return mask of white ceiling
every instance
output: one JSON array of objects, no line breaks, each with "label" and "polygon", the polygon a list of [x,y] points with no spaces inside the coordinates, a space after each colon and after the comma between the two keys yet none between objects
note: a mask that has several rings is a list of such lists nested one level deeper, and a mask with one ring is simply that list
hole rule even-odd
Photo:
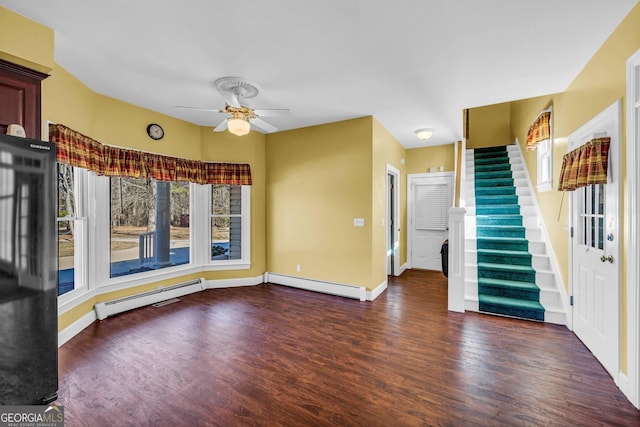
[{"label": "white ceiling", "polygon": [[94,91],[203,126],[216,126],[224,115],[175,108],[178,104],[206,108],[224,108],[224,102],[212,82],[222,76],[239,76],[259,84],[261,93],[250,101],[253,108],[291,108],[291,116],[264,119],[283,130],[372,115],[407,149],[427,145],[415,137],[414,130],[430,126],[435,132],[428,145],[448,144],[462,137],[462,109],[555,93],[563,92],[638,0],[315,0],[251,0],[235,1],[191,0],[0,0],[1,5],[55,30],[55,60]]}]

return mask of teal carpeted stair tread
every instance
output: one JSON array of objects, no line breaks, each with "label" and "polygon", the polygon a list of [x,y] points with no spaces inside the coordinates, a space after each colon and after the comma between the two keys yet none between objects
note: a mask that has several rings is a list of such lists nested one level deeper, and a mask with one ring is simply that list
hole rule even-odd
[{"label": "teal carpeted stair tread", "polygon": [[510,163],[497,163],[493,164],[489,163],[490,164],[485,164],[475,165],[474,163],[474,168],[476,173],[480,173],[492,171],[507,171],[511,172],[511,167]]},{"label": "teal carpeted stair tread", "polygon": [[478,237],[476,240],[476,245],[477,249],[497,249],[516,250],[520,250],[524,251],[528,250],[528,246],[529,242],[526,238],[516,237],[502,237],[488,236],[486,237]]},{"label": "teal carpeted stair tread", "polygon": [[498,145],[500,146],[483,147],[475,149],[474,148],[474,153],[482,153],[499,151],[499,152],[503,151],[506,152],[507,150],[505,145]]},{"label": "teal carpeted stair tread", "polygon": [[476,195],[476,205],[517,205],[519,200],[517,195],[506,195],[488,196],[482,195],[480,196]]},{"label": "teal carpeted stair tread", "polygon": [[489,179],[512,179],[513,175],[511,169],[507,170],[487,170],[479,172],[476,172],[476,175],[474,179],[475,183],[479,183],[482,181]]},{"label": "teal carpeted stair tread", "polygon": [[476,237],[517,237],[526,238],[526,231],[525,227],[521,226],[509,225],[495,225],[485,226],[479,225],[481,226],[476,226]]},{"label": "teal carpeted stair tread", "polygon": [[514,288],[514,289],[531,290],[538,291],[541,289],[533,282],[526,282],[510,280],[499,279],[491,278],[479,278],[478,281],[479,285],[495,287]]},{"label": "teal carpeted stair tread", "polygon": [[490,295],[479,295],[479,310],[482,312],[494,313],[535,320],[544,321],[544,307],[538,302],[534,301],[517,299]]},{"label": "teal carpeted stair tread", "polygon": [[490,249],[477,249],[477,258],[478,262],[501,264],[506,264],[531,266],[532,255],[528,251],[518,250]]},{"label": "teal carpeted stair tread", "polygon": [[513,178],[509,177],[501,178],[476,179],[475,183],[476,191],[481,187],[513,187],[514,182]]},{"label": "teal carpeted stair tread", "polygon": [[507,150],[506,150],[505,146],[501,146],[503,147],[493,147],[496,149],[492,149],[480,148],[474,150],[474,156],[477,155],[481,155],[479,156],[485,155],[504,154],[508,154]]},{"label": "teal carpeted stair tread", "polygon": [[501,163],[509,163],[509,158],[506,154],[502,156],[482,157],[475,157],[474,160],[474,165],[494,164]]},{"label": "teal carpeted stair tread", "polygon": [[476,215],[476,224],[481,226],[498,225],[510,225],[523,226],[523,219],[521,215],[517,214],[511,214],[503,215],[500,214],[496,215]]},{"label": "teal carpeted stair tread", "polygon": [[480,196],[491,195],[516,195],[516,191],[515,187],[511,186],[496,186],[494,187],[476,187],[476,197]]},{"label": "teal carpeted stair tread", "polygon": [[520,281],[527,282],[535,282],[536,278],[535,270],[529,266],[518,265],[514,264],[478,262],[478,280],[481,278],[489,278]]},{"label": "teal carpeted stair tread", "polygon": [[488,204],[486,205],[476,206],[476,215],[484,215],[497,214],[501,215],[514,214],[520,214],[520,206],[515,204],[511,205],[492,205]]},{"label": "teal carpeted stair tread", "polygon": [[507,271],[517,273],[534,273],[535,275],[535,270],[531,266],[527,266],[508,264],[494,263],[478,262],[478,268],[482,267],[483,268],[494,270]]},{"label": "teal carpeted stair tread", "polygon": [[480,278],[478,281],[478,294],[498,296],[528,300],[539,302],[540,288],[533,282],[528,282],[490,278]]}]

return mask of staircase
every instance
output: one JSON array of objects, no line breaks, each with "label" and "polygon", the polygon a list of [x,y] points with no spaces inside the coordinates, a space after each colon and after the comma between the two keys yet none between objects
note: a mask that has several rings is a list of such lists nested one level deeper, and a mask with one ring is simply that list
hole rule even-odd
[{"label": "staircase", "polygon": [[559,281],[551,268],[551,262],[534,202],[531,187],[521,154],[517,145],[470,150],[466,151],[466,176],[469,177],[466,192],[467,207],[466,224],[466,261],[465,305],[468,310],[554,323],[566,324],[566,316],[563,301],[563,292],[558,285]]}]

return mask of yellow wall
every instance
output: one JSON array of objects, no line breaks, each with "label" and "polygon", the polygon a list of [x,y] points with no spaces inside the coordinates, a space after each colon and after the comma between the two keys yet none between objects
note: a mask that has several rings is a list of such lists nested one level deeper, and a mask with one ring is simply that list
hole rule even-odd
[{"label": "yellow wall", "polygon": [[41,72],[48,73],[54,66],[54,33],[51,29],[42,26],[22,16],[0,7],[0,58]]},{"label": "yellow wall", "polygon": [[[274,273],[324,281],[362,286],[372,289],[371,262],[372,219],[372,117],[345,121],[266,135],[267,154],[267,270]],[[353,218],[365,218],[365,227],[353,227]],[[297,264],[301,266],[301,272],[296,271]]]},{"label": "yellow wall", "polygon": [[407,181],[405,167],[401,162],[406,156],[406,150],[377,120],[373,118],[373,147],[372,192],[373,205],[372,222],[372,274],[373,284],[380,283],[386,279],[386,230],[389,228],[385,226],[387,199],[386,189],[387,175],[387,164],[400,171],[400,175],[395,185],[399,187],[399,218],[396,219],[399,230],[400,266],[406,263],[407,258],[406,249],[406,217],[406,185]]},{"label": "yellow wall", "polygon": [[436,171],[439,171],[439,167],[443,166],[444,171],[454,171],[455,163],[454,153],[455,149],[454,144],[408,149],[406,151],[406,174],[428,173],[430,167],[434,167]]},{"label": "yellow wall", "polygon": [[511,144],[514,140],[510,125],[510,103],[503,103],[470,109],[468,114],[469,126],[469,133],[467,143],[467,148],[477,148],[499,146]]},{"label": "yellow wall", "polygon": [[[513,102],[511,110],[511,123],[515,136],[520,143],[526,165],[534,188],[537,182],[537,151],[527,151],[525,147],[528,129],[541,111],[553,105],[553,180],[552,184],[554,189],[557,188],[559,174],[562,162],[562,157],[567,151],[567,133],[561,133],[558,129],[558,123],[562,123],[563,119],[561,115],[562,107],[562,95],[554,95]],[[536,192],[536,197],[544,219],[544,223],[557,259],[563,281],[568,292],[569,281],[568,272],[568,248],[569,238],[567,225],[568,221],[568,196],[558,191]]]}]

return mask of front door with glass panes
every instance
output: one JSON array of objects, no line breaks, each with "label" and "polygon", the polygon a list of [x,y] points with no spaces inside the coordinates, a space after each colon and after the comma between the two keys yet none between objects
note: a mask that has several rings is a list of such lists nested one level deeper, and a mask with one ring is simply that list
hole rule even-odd
[{"label": "front door with glass panes", "polygon": [[617,109],[614,105],[593,119],[591,129],[586,124],[584,130],[578,130],[575,137],[569,136],[569,150],[574,149],[595,136],[605,134],[611,137],[611,145],[609,149],[609,167],[607,184],[588,185],[571,192],[571,220],[573,231],[570,241],[572,275],[571,280],[571,287],[573,298],[573,330],[610,374],[616,379],[618,373],[619,277],[619,240],[618,230],[619,206],[617,144],[619,137],[617,121]]}]

